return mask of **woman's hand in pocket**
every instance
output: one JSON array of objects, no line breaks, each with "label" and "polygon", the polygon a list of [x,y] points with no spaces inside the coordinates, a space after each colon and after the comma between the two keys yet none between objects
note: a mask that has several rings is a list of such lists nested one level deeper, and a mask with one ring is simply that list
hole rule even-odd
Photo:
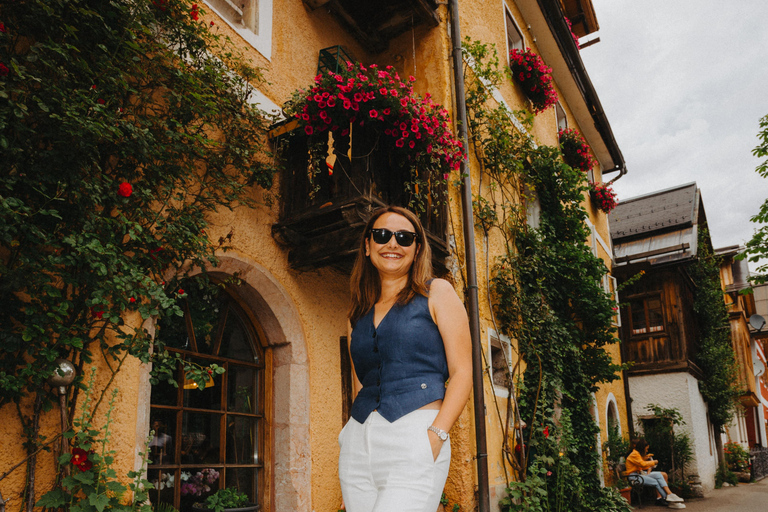
[{"label": "woman's hand in pocket", "polygon": [[437,434],[432,431],[428,431],[428,438],[429,438],[433,456],[433,460],[435,461],[440,453],[444,443],[437,435]]}]

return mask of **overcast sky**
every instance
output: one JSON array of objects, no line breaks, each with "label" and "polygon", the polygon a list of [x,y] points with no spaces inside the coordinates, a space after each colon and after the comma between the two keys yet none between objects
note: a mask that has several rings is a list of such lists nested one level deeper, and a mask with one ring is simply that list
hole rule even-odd
[{"label": "overcast sky", "polygon": [[768,113],[768,0],[593,0],[598,21],[600,42],[583,49],[581,54],[627,164],[628,174],[614,184],[620,200],[695,181],[700,188],[714,246],[719,247],[742,244],[751,237],[756,225],[748,221],[768,195],[768,181],[754,172],[759,160],[751,154],[758,141],[759,119]]}]

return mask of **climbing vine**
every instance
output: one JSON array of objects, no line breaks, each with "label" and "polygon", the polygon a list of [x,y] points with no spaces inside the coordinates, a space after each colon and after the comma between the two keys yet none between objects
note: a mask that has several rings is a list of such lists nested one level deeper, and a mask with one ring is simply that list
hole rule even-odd
[{"label": "climbing vine", "polygon": [[514,429],[515,446],[505,446],[505,459],[515,476],[502,503],[503,510],[628,510],[626,504],[612,489],[602,489],[597,472],[603,463],[595,445],[598,428],[591,413],[593,406],[592,394],[600,384],[616,379],[621,366],[614,363],[604,348],[617,341],[611,324],[615,305],[601,284],[607,269],[602,260],[592,254],[588,241],[587,215],[582,205],[588,192],[585,173],[566,164],[559,148],[536,144],[526,132],[533,118],[529,112],[513,112],[493,101],[490,89],[511,78],[507,69],[500,69],[495,51],[485,45],[467,40],[464,47],[471,65],[465,67],[470,141],[481,168],[481,190],[474,202],[476,220],[487,241],[492,238],[502,241],[505,253],[490,267],[488,284],[497,330],[515,340],[519,359],[525,363],[515,365],[510,394],[514,415],[505,428]]}]

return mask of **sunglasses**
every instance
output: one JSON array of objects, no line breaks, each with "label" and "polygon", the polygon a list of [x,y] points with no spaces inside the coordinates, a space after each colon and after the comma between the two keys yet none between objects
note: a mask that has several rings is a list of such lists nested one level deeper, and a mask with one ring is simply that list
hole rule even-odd
[{"label": "sunglasses", "polygon": [[393,232],[387,229],[380,228],[378,229],[372,229],[371,232],[372,238],[375,243],[382,245],[387,244],[394,234],[397,244],[403,247],[408,247],[412,245],[417,237],[417,233],[406,231],[399,231]]}]

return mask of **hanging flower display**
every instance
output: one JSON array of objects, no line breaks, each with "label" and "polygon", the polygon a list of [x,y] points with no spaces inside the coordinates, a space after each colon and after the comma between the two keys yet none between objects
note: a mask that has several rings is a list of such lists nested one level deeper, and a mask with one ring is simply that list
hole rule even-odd
[{"label": "hanging flower display", "polygon": [[600,210],[607,214],[611,212],[615,208],[618,203],[617,196],[610,186],[604,183],[590,183],[590,196],[596,207]]},{"label": "hanging flower display", "polygon": [[556,102],[558,97],[554,87],[551,75],[552,69],[546,66],[540,57],[528,47],[523,51],[514,48],[510,53],[510,65],[513,77],[520,85],[533,106],[534,114],[545,110]]},{"label": "hanging flower display", "polygon": [[391,66],[381,69],[375,64],[367,66],[357,63],[346,62],[346,70],[338,74],[331,71],[316,76],[314,88],[296,91],[287,111],[299,120],[299,125],[310,138],[310,142],[321,142],[327,140],[327,131],[332,132],[334,140],[344,139],[362,130],[372,130],[379,134],[379,148],[386,151],[400,164],[409,168],[414,176],[424,170],[433,179],[446,179],[448,173],[458,169],[464,157],[464,147],[452,132],[448,110],[433,102],[429,94],[422,98],[413,92],[414,78],[402,79]]},{"label": "hanging flower display", "polygon": [[578,50],[579,49],[580,49],[579,39],[573,31],[572,24],[568,17],[564,17],[565,21],[567,25],[572,38]]},{"label": "hanging flower display", "polygon": [[574,129],[565,129],[558,132],[559,142],[564,161],[573,168],[579,169],[586,173],[593,168],[596,163],[590,152],[590,147],[585,141],[580,133]]}]

